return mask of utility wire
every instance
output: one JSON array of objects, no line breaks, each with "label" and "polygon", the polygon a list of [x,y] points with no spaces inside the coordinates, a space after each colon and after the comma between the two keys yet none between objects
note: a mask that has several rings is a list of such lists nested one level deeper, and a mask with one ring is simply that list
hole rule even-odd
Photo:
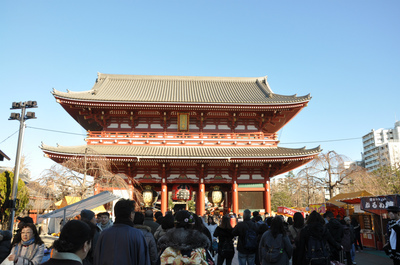
[{"label": "utility wire", "polygon": [[18,130],[16,131],[5,139],[1,142],[0,143],[0,144],[6,141],[7,140],[11,137],[18,132],[20,131]]},{"label": "utility wire", "polygon": [[344,141],[355,140],[359,140],[362,138],[360,137],[356,137],[354,138],[348,138],[340,139],[324,140],[317,141],[301,142],[297,142],[283,143],[279,143],[283,145],[286,144],[301,144],[314,143],[318,143],[333,142]]},{"label": "utility wire", "polygon": [[[301,142],[290,142],[286,143],[282,142],[280,143],[281,145],[300,144],[320,143],[334,142],[345,141],[355,140],[359,140],[362,138],[360,137],[356,137],[354,138],[345,138],[341,139],[321,140],[317,141]],[[29,126],[25,126],[28,128],[51,132],[60,133],[72,135],[87,136],[87,134],[75,133],[62,131],[47,129]],[[18,130],[15,132],[0,143],[1,144],[2,143],[18,132]]]},{"label": "utility wire", "polygon": [[86,136],[87,136],[87,134],[75,133],[68,132],[62,131],[53,130],[49,129],[40,128],[29,126],[25,126],[28,128],[30,128],[40,130],[52,132],[67,134],[73,135]]}]

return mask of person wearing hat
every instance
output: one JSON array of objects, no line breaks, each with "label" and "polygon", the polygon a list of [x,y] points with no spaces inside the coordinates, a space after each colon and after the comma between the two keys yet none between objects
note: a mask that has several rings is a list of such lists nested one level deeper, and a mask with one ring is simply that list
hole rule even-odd
[{"label": "person wearing hat", "polygon": [[198,264],[207,265],[207,250],[210,246],[210,240],[201,232],[194,228],[195,220],[193,214],[185,210],[180,210],[175,215],[175,227],[167,231],[167,233],[158,239],[158,248],[163,251],[160,257],[161,265],[166,264]]},{"label": "person wearing hat", "polygon": [[385,248],[385,251],[393,261],[393,265],[400,265],[400,208],[396,206],[389,206],[387,209],[390,220],[388,224],[388,241],[384,248]]},{"label": "person wearing hat", "polygon": [[87,254],[87,255],[83,261],[83,265],[91,265],[93,264],[94,252],[101,230],[96,224],[95,214],[94,212],[90,210],[85,209],[81,211],[81,221],[85,222],[90,228],[93,236],[91,242],[91,248]]}]

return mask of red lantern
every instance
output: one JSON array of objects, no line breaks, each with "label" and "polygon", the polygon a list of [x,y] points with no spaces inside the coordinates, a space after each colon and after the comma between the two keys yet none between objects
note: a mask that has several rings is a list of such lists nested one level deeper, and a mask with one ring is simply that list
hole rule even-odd
[{"label": "red lantern", "polygon": [[172,187],[172,200],[185,201],[191,200],[193,190],[192,187],[186,184],[177,184]]}]

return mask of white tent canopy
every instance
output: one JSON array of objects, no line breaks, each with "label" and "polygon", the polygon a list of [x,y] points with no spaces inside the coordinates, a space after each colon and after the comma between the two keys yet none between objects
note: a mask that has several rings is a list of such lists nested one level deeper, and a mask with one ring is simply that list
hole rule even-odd
[{"label": "white tent canopy", "polygon": [[80,214],[82,210],[87,209],[92,209],[112,201],[120,199],[121,197],[113,194],[108,191],[105,191],[98,194],[75,203],[53,211],[49,213],[38,216],[43,219],[50,218],[68,218],[76,216]]}]

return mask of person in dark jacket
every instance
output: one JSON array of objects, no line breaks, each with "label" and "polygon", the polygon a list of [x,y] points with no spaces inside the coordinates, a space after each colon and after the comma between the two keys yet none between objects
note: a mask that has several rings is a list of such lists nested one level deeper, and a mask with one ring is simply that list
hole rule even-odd
[{"label": "person in dark jacket", "polygon": [[154,221],[154,215],[152,210],[149,209],[145,211],[145,217],[144,222],[143,224],[151,228],[151,233],[154,235],[155,232],[160,225],[160,224]]},{"label": "person in dark jacket", "polygon": [[150,258],[146,242],[142,232],[139,230],[133,227],[133,221],[135,213],[135,201],[131,200],[120,199],[115,205],[114,210],[116,219],[112,227],[102,231],[98,240],[95,251],[94,260],[94,265],[98,265],[119,264],[123,265],[127,264],[132,265],[150,265]]},{"label": "person in dark jacket", "polygon": [[161,211],[157,211],[154,215],[154,217],[157,223],[160,225],[162,224],[163,215]]},{"label": "person in dark jacket", "polygon": [[300,235],[301,231],[304,227],[304,219],[303,215],[299,212],[294,213],[293,221],[294,219],[293,224],[289,226],[289,238],[293,239],[291,240],[293,247],[293,256],[292,263],[293,265],[297,265],[297,258],[299,254],[298,244],[299,244]]},{"label": "person in dark jacket", "polygon": [[[174,228],[174,217],[171,212],[169,212],[163,217],[161,225],[158,227],[154,235],[156,242],[158,242],[159,238],[163,236],[168,230]],[[160,251],[162,251],[161,249]]]},{"label": "person in dark jacket", "polygon": [[91,239],[91,247],[87,255],[83,261],[83,265],[91,265],[93,264],[94,250],[96,246],[101,230],[97,225],[97,224],[94,211],[89,210],[85,209],[81,211],[81,221],[86,222],[84,223],[88,224],[92,231],[93,236]]},{"label": "person in dark jacket", "polygon": [[193,213],[192,216],[193,214],[194,223],[193,228],[201,232],[210,240],[210,245],[209,250],[211,253],[212,243],[212,236],[210,232],[204,224],[203,219],[199,216],[198,215]]},{"label": "person in dark jacket", "polygon": [[0,230],[0,263],[10,254],[11,248],[11,241],[12,235],[11,231],[5,230]]},{"label": "person in dark jacket", "polygon": [[221,265],[225,262],[223,261],[226,260],[226,265],[230,265],[232,264],[232,260],[234,256],[235,251],[234,249],[233,240],[234,236],[232,235],[232,231],[233,229],[230,223],[230,216],[231,215],[227,214],[222,217],[222,219],[220,224],[215,230],[213,236],[217,238],[218,238],[218,252],[217,265]]},{"label": "person in dark jacket", "polygon": [[[335,248],[338,252],[342,248],[340,243],[336,242],[331,235],[324,225],[325,221],[321,215],[314,210],[309,216],[307,220],[306,226],[302,229],[300,233],[300,237],[298,245],[296,248],[298,248],[298,255],[296,264],[310,264],[307,260],[307,245],[308,241],[311,236],[318,240],[322,240],[324,246],[328,242],[331,248]],[[328,252],[327,256],[328,262],[330,258]]]},{"label": "person in dark jacket", "polygon": [[150,258],[151,262],[152,265],[156,265],[159,261],[157,245],[153,235],[151,232],[151,228],[145,225],[144,224],[144,215],[140,212],[136,212],[135,215],[133,222],[134,224],[134,228],[141,230],[145,238],[149,251]]},{"label": "person in dark jacket", "polygon": [[[261,240],[262,236],[268,229],[268,227],[266,223],[264,222],[260,223],[256,223],[258,227],[257,234],[257,245],[258,247]],[[255,264],[261,264],[259,255],[259,251],[256,252]]]},{"label": "person in dark jacket", "polygon": [[[326,212],[326,217],[328,221],[329,222],[325,225],[331,235],[337,243],[341,244],[343,236],[343,227],[339,220],[335,219],[333,213],[329,211]],[[340,259],[340,250],[331,245],[331,259],[334,261],[339,261]]]},{"label": "person in dark jacket", "polygon": [[361,240],[361,227],[359,223],[355,217],[354,216],[351,220],[351,224],[352,224],[354,230],[354,234],[355,238],[354,243],[356,252],[358,252],[358,249],[359,247],[362,252],[363,250],[363,246]]},{"label": "person in dark jacket", "polygon": [[353,264],[353,260],[351,255],[352,247],[354,240],[353,228],[350,223],[351,223],[351,221],[349,217],[345,217],[341,222],[341,223],[343,227],[343,235],[342,239],[341,244],[345,253],[347,261],[347,265],[351,265]]},{"label": "person in dark jacket", "polygon": [[257,232],[257,227],[255,223],[250,219],[251,217],[251,211],[247,209],[243,211],[243,222],[239,222],[234,228],[231,235],[238,236],[238,242],[237,246],[239,265],[246,265],[246,263],[250,265],[256,264],[255,263],[255,259],[257,248],[253,249],[249,249],[245,248],[245,241],[246,231],[250,229],[251,229]]},{"label": "person in dark jacket", "polygon": [[55,250],[52,257],[47,261],[41,264],[46,265],[81,265],[83,261],[87,255],[91,247],[92,231],[88,224],[82,221],[76,220],[71,220],[64,225],[61,231],[59,239],[53,242],[53,247]]}]

